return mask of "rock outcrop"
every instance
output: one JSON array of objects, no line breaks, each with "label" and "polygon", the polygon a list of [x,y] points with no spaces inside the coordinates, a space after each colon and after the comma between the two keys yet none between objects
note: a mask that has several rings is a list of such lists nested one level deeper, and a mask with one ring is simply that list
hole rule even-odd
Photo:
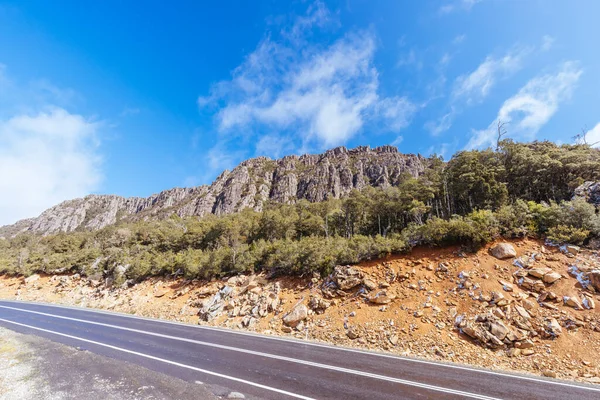
[{"label": "rock outcrop", "polygon": [[574,194],[574,198],[582,198],[599,208],[600,204],[600,182],[588,181],[576,188]]},{"label": "rock outcrop", "polygon": [[384,146],[372,149],[362,146],[354,149],[334,148],[322,154],[284,157],[278,160],[260,157],[244,161],[231,171],[224,171],[212,184],[191,188],[176,188],[164,191],[146,198],[125,198],[114,195],[90,195],[83,198],[66,201],[45,211],[38,217],[20,221],[13,225],[0,227],[0,237],[12,236],[20,232],[32,232],[46,235],[61,232],[70,232],[76,230],[98,230],[122,220],[134,220],[152,218],[167,218],[174,213],[182,217],[212,214],[220,215],[233,213],[248,207],[260,212],[267,201],[292,204],[301,199],[316,202],[344,196],[354,189],[362,189],[369,186],[382,187],[397,185],[406,174],[417,177],[426,169],[427,160],[419,155],[400,154],[395,146]]}]

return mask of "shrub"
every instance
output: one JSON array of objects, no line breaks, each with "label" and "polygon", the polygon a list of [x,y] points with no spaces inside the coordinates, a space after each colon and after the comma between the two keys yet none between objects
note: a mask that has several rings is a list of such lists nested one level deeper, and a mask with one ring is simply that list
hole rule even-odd
[{"label": "shrub", "polygon": [[547,238],[551,241],[560,244],[568,243],[573,244],[582,244],[588,237],[590,232],[587,230],[570,226],[563,225],[559,225],[548,230]]}]

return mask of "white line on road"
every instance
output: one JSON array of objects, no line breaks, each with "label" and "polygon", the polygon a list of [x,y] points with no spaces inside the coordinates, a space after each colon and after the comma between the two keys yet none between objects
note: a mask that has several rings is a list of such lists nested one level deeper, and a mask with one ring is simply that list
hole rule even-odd
[{"label": "white line on road", "polygon": [[308,346],[324,348],[336,351],[341,351],[379,357],[406,361],[409,362],[467,371],[535,382],[600,392],[600,388],[575,384],[558,380],[548,379],[544,379],[539,377],[522,375],[483,369],[449,363],[430,361],[417,358],[407,357],[379,352],[356,349],[340,346],[334,346],[313,341],[273,336],[216,327],[212,327],[165,320],[134,315],[118,312],[95,309],[87,307],[80,307],[38,302],[32,302],[13,300],[1,300],[5,302],[21,304],[31,304],[77,311],[95,313],[157,323],[180,326],[203,330],[210,330],[224,333],[285,342]]},{"label": "white line on road", "polygon": [[12,321],[0,318],[0,321],[32,329],[57,335],[85,342],[119,351],[154,360],[206,374],[211,375],[245,384],[286,395],[292,397],[305,400],[317,400],[310,397],[305,396],[286,391],[238,378],[210,371],[202,369],[192,366],[134,351],[83,338],[33,326]]},{"label": "white line on road", "polygon": [[346,368],[303,360],[277,355],[223,345],[191,339],[178,337],[157,333],[114,325],[46,313],[5,306],[0,305],[0,308],[4,308],[29,313],[60,319],[84,323],[153,336],[173,340],[238,352],[300,364],[307,365],[313,367],[335,371],[380,380],[446,393],[482,400],[497,400],[496,398],[478,394],[412,381]]}]

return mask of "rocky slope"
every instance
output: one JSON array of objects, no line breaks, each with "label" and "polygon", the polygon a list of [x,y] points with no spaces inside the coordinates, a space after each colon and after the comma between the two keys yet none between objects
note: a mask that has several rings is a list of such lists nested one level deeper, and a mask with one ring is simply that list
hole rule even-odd
[{"label": "rocky slope", "polygon": [[38,217],[20,221],[13,225],[0,227],[0,236],[11,236],[17,233],[27,231],[46,235],[59,232],[69,232],[80,229],[95,230],[113,224],[122,219],[164,218],[174,213],[180,216],[203,216],[210,213],[219,215],[233,213],[245,208],[251,208],[259,212],[267,201],[292,203],[300,199],[316,202],[331,198],[339,198],[352,190],[372,186],[384,187],[397,184],[401,177],[407,173],[416,177],[424,171],[427,160],[418,155],[406,155],[399,153],[395,146],[383,146],[378,148],[360,147],[348,150],[342,146],[317,155],[287,156],[276,161],[263,157],[246,160],[231,171],[225,171],[210,185],[188,188],[174,188],[146,198],[125,198],[113,195],[91,195],[84,198],[66,201],[45,211]]},{"label": "rocky slope", "polygon": [[0,277],[0,298],[42,301],[101,308],[142,315],[320,341],[343,345],[499,369],[524,371],[540,375],[600,383],[600,363],[597,358],[600,347],[600,260],[597,252],[571,246],[559,248],[548,246],[539,241],[523,240],[500,246],[492,245],[474,254],[465,253],[458,247],[440,249],[418,248],[408,255],[400,255],[355,266],[338,266],[332,274],[324,279],[317,277],[268,279],[263,276],[238,276],[210,281],[155,278],[136,284],[128,281],[119,289],[79,275],[15,277]]}]

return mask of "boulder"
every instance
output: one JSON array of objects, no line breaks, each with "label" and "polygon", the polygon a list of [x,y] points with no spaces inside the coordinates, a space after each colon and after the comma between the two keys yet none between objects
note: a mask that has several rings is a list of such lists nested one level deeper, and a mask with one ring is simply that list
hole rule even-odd
[{"label": "boulder", "polygon": [[547,321],[546,326],[546,332],[551,336],[556,337],[562,334],[562,329],[560,325],[556,319],[552,318]]},{"label": "boulder", "polygon": [[303,304],[299,304],[283,317],[283,323],[288,326],[292,327],[296,327],[299,323],[307,318],[308,314],[308,308]]},{"label": "boulder", "polygon": [[211,298],[204,301],[200,310],[199,311],[199,315],[201,319],[205,321],[209,321],[216,317],[222,313],[226,304],[226,300],[228,300],[233,290],[230,286],[225,286],[220,290]]},{"label": "boulder", "polygon": [[334,270],[333,277],[334,280],[339,289],[344,290],[348,290],[353,288],[357,286],[362,283],[363,274],[358,268],[350,266],[336,266]]},{"label": "boulder", "polygon": [[595,309],[595,302],[591,296],[584,296],[583,299],[582,303],[585,308],[590,309]]},{"label": "boulder", "polygon": [[515,248],[510,244],[508,243],[499,243],[490,250],[491,254],[495,257],[499,259],[504,259],[516,257],[517,255]]},{"label": "boulder", "polygon": [[579,310],[583,309],[581,302],[577,296],[573,295],[569,296],[564,296],[563,300],[565,304],[566,305],[574,308]]},{"label": "boulder", "polygon": [[536,267],[528,271],[528,274],[537,278],[543,278],[545,274],[551,273],[552,271],[553,270],[547,267]]},{"label": "boulder", "polygon": [[504,340],[504,339],[507,335],[509,332],[509,328],[505,326],[502,322],[499,321],[489,322],[489,332],[500,340]]},{"label": "boulder", "polygon": [[589,272],[588,271],[587,278],[591,286],[597,291],[600,292],[600,270],[596,269]]},{"label": "boulder", "polygon": [[383,304],[387,304],[391,302],[391,301],[396,297],[392,295],[388,295],[385,291],[381,291],[377,293],[368,297],[368,301],[374,304],[382,305]]},{"label": "boulder", "polygon": [[34,274],[24,279],[25,283],[26,284],[28,285],[40,279],[40,275],[36,274]]},{"label": "boulder", "polygon": [[360,331],[355,327],[351,327],[347,330],[346,334],[348,338],[352,340],[356,339],[360,337]]},{"label": "boulder", "polygon": [[568,245],[567,247],[566,245],[566,251],[571,254],[574,255],[580,254],[579,253],[581,249],[580,248],[580,247],[572,245]]},{"label": "boulder", "polygon": [[310,296],[309,304],[309,308],[316,312],[318,314],[322,314],[325,310],[331,306],[331,302],[328,301],[323,299],[322,297],[314,295]]},{"label": "boulder", "polygon": [[371,279],[367,278],[366,277],[363,281],[363,285],[366,289],[370,290],[374,290],[378,288],[378,286],[376,282]]},{"label": "boulder", "polygon": [[508,292],[512,292],[513,290],[513,285],[509,282],[502,280],[497,281],[503,286],[503,290]]},{"label": "boulder", "polygon": [[561,274],[560,274],[557,272],[552,271],[544,275],[542,279],[545,283],[551,284],[562,278]]}]

